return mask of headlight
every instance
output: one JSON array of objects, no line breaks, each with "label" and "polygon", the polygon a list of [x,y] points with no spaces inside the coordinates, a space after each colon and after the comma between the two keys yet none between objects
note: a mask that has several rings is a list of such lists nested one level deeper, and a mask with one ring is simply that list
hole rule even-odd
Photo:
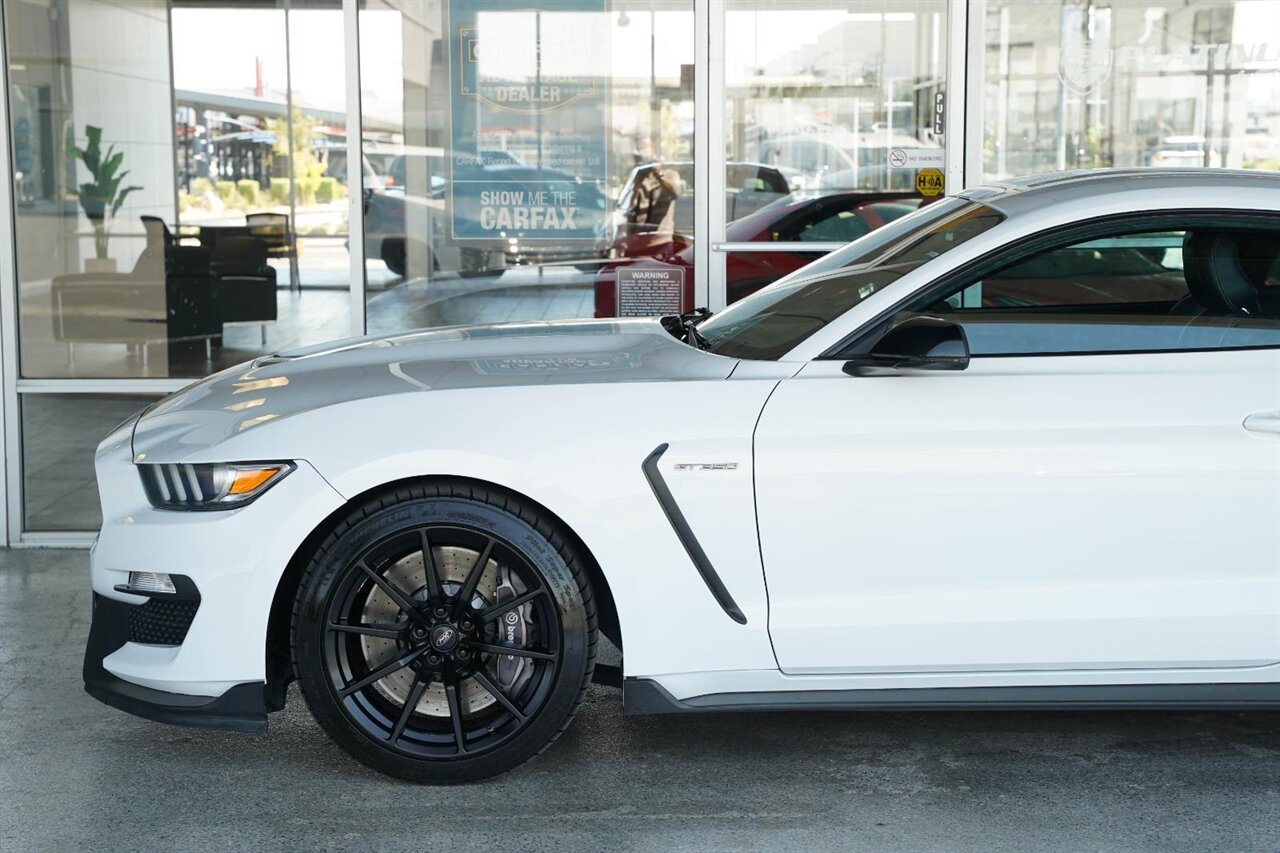
[{"label": "headlight", "polygon": [[250,503],[294,470],[296,466],[290,462],[268,463],[156,464],[139,464],[138,467],[146,494],[152,505],[159,509],[195,511],[232,509]]}]

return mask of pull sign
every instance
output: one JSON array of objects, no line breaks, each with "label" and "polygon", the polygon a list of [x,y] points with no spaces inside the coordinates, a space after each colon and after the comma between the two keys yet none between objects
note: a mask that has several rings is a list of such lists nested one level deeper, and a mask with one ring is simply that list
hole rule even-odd
[{"label": "pull sign", "polygon": [[945,121],[945,94],[940,91],[935,93],[934,101],[933,124],[933,132],[935,136],[939,136],[944,133]]}]

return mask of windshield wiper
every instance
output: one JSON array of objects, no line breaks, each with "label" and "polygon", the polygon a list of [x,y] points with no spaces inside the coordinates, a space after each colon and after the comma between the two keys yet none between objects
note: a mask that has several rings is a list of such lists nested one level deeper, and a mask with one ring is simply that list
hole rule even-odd
[{"label": "windshield wiper", "polygon": [[666,316],[661,318],[662,325],[668,332],[678,339],[701,350],[710,350],[710,345],[706,339],[697,329],[697,324],[711,316],[711,312],[705,307],[700,307],[691,312],[679,315]]}]

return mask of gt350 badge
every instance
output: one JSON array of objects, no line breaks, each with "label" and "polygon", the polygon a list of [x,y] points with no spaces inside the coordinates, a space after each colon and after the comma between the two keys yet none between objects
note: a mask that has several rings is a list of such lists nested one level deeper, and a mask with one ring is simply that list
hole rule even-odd
[{"label": "gt350 badge", "polygon": [[674,470],[679,471],[691,471],[695,470],[704,471],[713,471],[736,470],[739,464],[735,462],[718,462],[716,463],[678,463],[674,465]]}]

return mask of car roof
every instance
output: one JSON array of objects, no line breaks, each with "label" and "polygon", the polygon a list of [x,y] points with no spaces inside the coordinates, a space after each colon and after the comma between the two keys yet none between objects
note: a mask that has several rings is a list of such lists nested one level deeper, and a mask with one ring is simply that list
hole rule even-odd
[{"label": "car roof", "polygon": [[919,195],[906,191],[883,191],[859,189],[849,190],[826,191],[818,190],[793,192],[770,203],[767,207],[777,210],[798,209],[820,202],[831,203],[843,203],[851,201],[863,201],[869,203],[899,202],[923,199]]},{"label": "car roof", "polygon": [[922,197],[906,192],[878,191],[861,190],[824,193],[794,193],[780,198],[728,224],[728,237],[732,240],[749,240],[760,233],[762,228],[766,228],[817,203],[833,204],[837,206],[857,201],[873,204],[894,204],[905,205],[915,201],[922,202]]},{"label": "car roof", "polygon": [[[1280,172],[1195,167],[1161,169],[1105,169],[1048,173],[961,190],[957,195],[981,203],[1010,215],[1050,205],[1070,205],[1074,203],[1098,203],[1102,197],[1123,194],[1137,201],[1136,193],[1168,196],[1164,191],[1186,191],[1186,204],[1230,208],[1255,209],[1259,194],[1272,200],[1265,209],[1280,210]],[[1247,199],[1235,195],[1243,191],[1251,193]],[[1171,207],[1169,203],[1161,202],[1158,207]]]}]

